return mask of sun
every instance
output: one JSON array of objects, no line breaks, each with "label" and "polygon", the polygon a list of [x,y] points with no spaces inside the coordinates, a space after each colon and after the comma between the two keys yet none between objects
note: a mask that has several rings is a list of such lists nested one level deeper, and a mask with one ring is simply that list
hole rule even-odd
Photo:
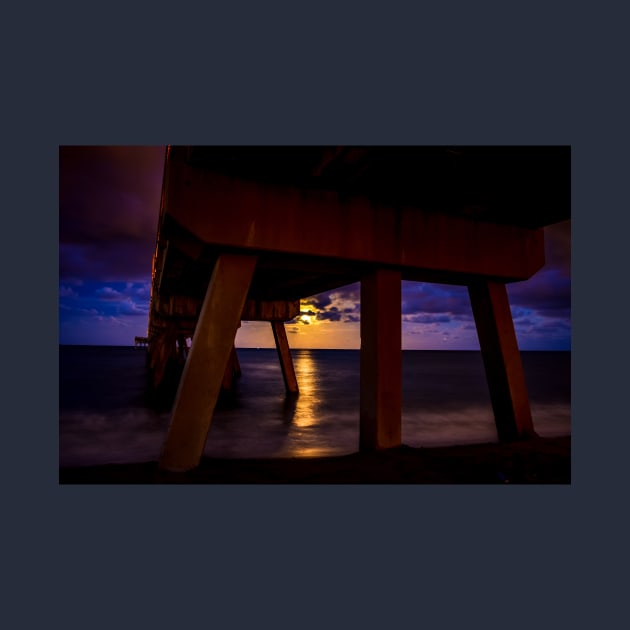
[{"label": "sun", "polygon": [[302,314],[299,319],[302,323],[306,324],[310,324],[312,321],[313,317],[309,315],[305,314]]}]

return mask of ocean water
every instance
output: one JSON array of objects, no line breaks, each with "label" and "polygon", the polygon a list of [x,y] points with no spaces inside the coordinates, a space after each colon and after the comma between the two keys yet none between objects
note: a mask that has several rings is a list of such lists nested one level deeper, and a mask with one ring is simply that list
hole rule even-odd
[{"label": "ocean water", "polygon": [[[235,391],[219,400],[203,454],[214,457],[284,457],[347,454],[359,449],[359,351],[349,350],[291,350],[301,394],[296,398],[287,398],[275,349],[237,349],[243,376],[236,381]],[[145,393],[147,374],[145,350],[128,347],[94,346],[59,346],[59,466],[74,466],[153,461],[158,460],[171,414],[148,403]],[[403,390],[402,443],[418,447],[494,442],[497,436],[480,352],[403,351]],[[523,361],[535,429],[543,437],[570,435],[570,352],[523,352]]]}]

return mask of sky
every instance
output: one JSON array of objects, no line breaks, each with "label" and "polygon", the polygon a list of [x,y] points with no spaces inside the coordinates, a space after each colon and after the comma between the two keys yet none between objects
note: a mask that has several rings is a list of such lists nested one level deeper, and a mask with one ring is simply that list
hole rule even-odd
[{"label": "sky", "polygon": [[[155,247],[165,152],[165,147],[59,147],[59,344],[133,346],[135,336],[147,336],[152,258]],[[545,266],[529,280],[507,285],[518,343],[521,350],[571,350],[571,285],[570,281],[571,221],[565,221],[545,228]],[[402,349],[457,350],[479,350],[479,344],[466,287],[403,281],[402,286]],[[357,283],[302,300],[300,318],[286,325],[290,346],[294,348],[360,348],[360,287]],[[274,347],[273,336],[268,322],[243,322],[236,336],[236,347]]]}]

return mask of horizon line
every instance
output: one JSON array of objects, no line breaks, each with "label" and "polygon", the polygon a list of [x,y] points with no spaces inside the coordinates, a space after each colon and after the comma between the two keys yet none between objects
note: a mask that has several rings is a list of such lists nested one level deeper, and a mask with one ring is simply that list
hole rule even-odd
[{"label": "horizon line", "polygon": [[[58,347],[101,347],[132,348],[146,351],[146,347],[136,346],[133,344],[119,344],[77,343],[58,343]],[[401,351],[406,351],[423,352],[427,351],[432,352],[482,352],[479,348],[474,349],[466,348],[401,348]],[[324,348],[320,347],[310,348],[306,348],[302,347],[298,348],[290,348],[291,351],[298,350],[332,350],[353,351],[360,352],[360,348]],[[519,349],[520,352],[571,352],[571,348],[566,349],[560,348],[548,348],[544,349]],[[238,350],[276,350],[275,346],[258,346],[254,347],[248,346],[234,346]]]}]

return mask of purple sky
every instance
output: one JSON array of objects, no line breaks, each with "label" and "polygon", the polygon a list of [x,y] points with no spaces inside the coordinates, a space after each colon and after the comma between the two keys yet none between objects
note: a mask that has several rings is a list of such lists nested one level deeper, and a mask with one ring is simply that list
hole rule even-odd
[{"label": "purple sky", "polygon": [[[165,147],[60,147],[59,249],[59,344],[133,345],[135,335],[145,336],[147,332],[152,254],[155,246]],[[529,281],[507,285],[519,344],[522,350],[570,349],[571,328],[570,313],[570,220],[545,228],[546,265]],[[403,349],[479,349],[467,291],[464,287],[420,283],[402,282]],[[359,285],[355,284],[303,300],[301,318],[295,323],[287,324],[290,345],[295,348],[359,348]],[[244,322],[237,335],[237,347],[273,347],[271,327],[263,322]]]}]

